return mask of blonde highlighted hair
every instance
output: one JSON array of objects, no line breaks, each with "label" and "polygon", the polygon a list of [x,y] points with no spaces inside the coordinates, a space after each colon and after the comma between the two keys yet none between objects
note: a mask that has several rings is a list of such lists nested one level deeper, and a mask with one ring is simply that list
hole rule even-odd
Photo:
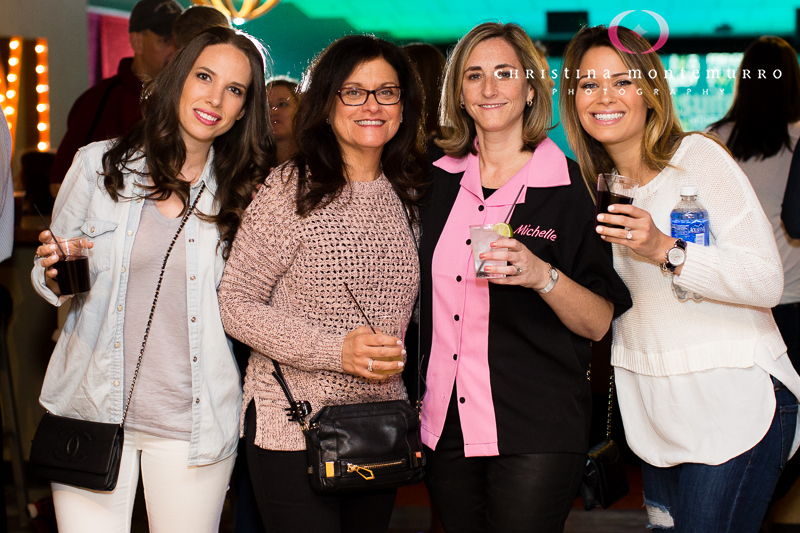
[{"label": "blonde highlighted hair", "polygon": [[499,38],[505,40],[515,51],[525,73],[532,71],[534,75],[525,77],[529,85],[534,91],[532,106],[526,106],[523,112],[523,150],[533,150],[546,138],[552,122],[552,105],[549,88],[541,77],[541,73],[544,68],[544,58],[524,31],[518,24],[484,23],[475,27],[459,40],[448,59],[446,67],[440,107],[439,122],[442,128],[442,138],[435,143],[452,157],[463,157],[470,153],[476,153],[474,146],[476,131],[474,121],[460,106],[463,78],[468,58],[478,44],[488,39]]},{"label": "blonde highlighted hair", "polygon": [[[560,106],[561,118],[570,146],[579,162],[583,177],[590,189],[595,191],[598,174],[611,172],[615,165],[602,144],[587,133],[582,126],[576,108],[576,94],[578,90],[578,70],[585,54],[592,48],[607,47],[615,52],[628,70],[648,109],[641,151],[642,166],[660,170],[668,166],[682,139],[691,134],[683,131],[671,95],[663,64],[656,53],[642,53],[652,48],[647,40],[627,28],[620,26],[616,28],[620,43],[633,53],[622,52],[611,42],[608,27],[602,26],[585,27],[575,35],[568,45],[565,52],[560,89]],[[719,143],[716,137],[705,135],[710,138]]]}]

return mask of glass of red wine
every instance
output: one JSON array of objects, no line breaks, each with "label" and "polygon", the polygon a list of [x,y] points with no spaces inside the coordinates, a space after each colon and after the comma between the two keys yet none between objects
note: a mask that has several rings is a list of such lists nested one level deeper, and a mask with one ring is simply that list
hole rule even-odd
[{"label": "glass of red wine", "polygon": [[[616,174],[605,173],[598,175],[597,188],[597,192],[596,215],[608,213],[608,206],[616,204],[632,204],[638,184],[637,180]],[[598,224],[614,228],[622,228],[622,226],[601,222],[597,222]]]},{"label": "glass of red wine", "polygon": [[88,250],[89,239],[81,237],[67,239],[56,237],[59,246],[56,251],[59,257],[59,261],[51,267],[56,269],[58,273],[56,279],[61,295],[75,294],[89,291],[91,287]]}]

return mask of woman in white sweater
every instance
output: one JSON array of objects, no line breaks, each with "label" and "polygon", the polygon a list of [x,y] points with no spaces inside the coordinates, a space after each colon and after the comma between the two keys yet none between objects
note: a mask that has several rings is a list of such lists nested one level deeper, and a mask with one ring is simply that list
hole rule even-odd
[{"label": "woman in white sweater", "polygon": [[[615,368],[620,407],[629,445],[643,460],[644,493],[651,527],[679,531],[757,531],[783,466],[796,447],[797,409],[800,381],[787,356],[785,346],[769,310],[781,300],[783,273],[772,229],[749,182],[723,146],[708,136],[681,132],[662,63],[646,41],[626,28],[594,27],[579,31],[566,50],[561,91],[562,118],[588,185],[594,189],[598,173],[617,172],[640,182],[633,205],[614,205],[597,220],[623,227],[596,226],[601,238],[613,244],[614,266],[631,291],[634,307],[613,322],[612,364]],[[711,243],[705,246],[670,237],[670,212],[680,200],[681,186],[695,186],[710,218]],[[681,298],[688,290],[695,298]]]}]

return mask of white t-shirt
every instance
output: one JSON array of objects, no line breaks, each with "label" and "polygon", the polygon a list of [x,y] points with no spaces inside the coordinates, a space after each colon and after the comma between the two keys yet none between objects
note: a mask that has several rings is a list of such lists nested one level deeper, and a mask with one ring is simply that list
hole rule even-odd
[{"label": "white t-shirt", "polygon": [[[767,217],[772,225],[776,241],[784,269],[784,290],[780,304],[800,302],[800,240],[789,237],[781,220],[781,210],[793,153],[784,147],[775,155],[766,159],[752,158],[745,162],[736,160],[749,179]],[[800,121],[788,126],[792,146],[796,146],[800,133]],[[723,141],[728,141],[733,125],[729,123],[719,128],[718,133]]]}]

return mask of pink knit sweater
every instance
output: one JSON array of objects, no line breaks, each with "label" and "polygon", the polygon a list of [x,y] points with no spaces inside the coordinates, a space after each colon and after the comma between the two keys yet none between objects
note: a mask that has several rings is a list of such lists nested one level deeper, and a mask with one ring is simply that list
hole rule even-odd
[{"label": "pink knit sweater", "polygon": [[297,423],[288,421],[284,410],[289,403],[272,375],[272,359],[279,362],[295,400],[309,400],[315,414],[322,406],[407,398],[399,373],[384,381],[370,380],[344,373],[342,366],[342,344],[348,332],[366,324],[344,287],[345,281],[375,326],[382,315],[409,322],[418,290],[419,268],[417,254],[400,199],[384,175],[372,182],[349,182],[339,199],[301,219],[296,213],[295,196],[297,182],[295,169],[290,163],[273,171],[244,215],[218,291],[222,320],[227,333],[252,347],[245,379],[242,416],[251,399],[255,401],[257,414],[255,444],[269,450],[304,450],[306,443]]}]

